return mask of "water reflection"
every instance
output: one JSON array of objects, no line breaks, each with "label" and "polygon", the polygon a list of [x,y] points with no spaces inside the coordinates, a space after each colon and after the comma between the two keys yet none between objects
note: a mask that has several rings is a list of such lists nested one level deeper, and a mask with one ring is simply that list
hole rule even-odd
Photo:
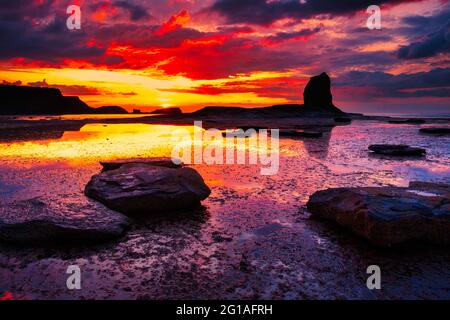
[{"label": "water reflection", "polygon": [[320,131],[324,134],[321,138],[313,139],[306,138],[302,140],[306,150],[310,156],[319,159],[326,159],[328,155],[329,146],[333,128],[328,129],[322,130]]},{"label": "water reflection", "polygon": [[60,128],[56,127],[57,128],[38,127],[40,126],[25,128],[5,129],[0,132],[0,142],[11,142],[24,141],[53,140],[61,139],[65,132],[72,131],[79,131],[83,126],[83,124],[67,124]]},{"label": "water reflection", "polygon": [[[373,123],[366,122],[344,126],[316,129],[323,131],[323,138],[280,139],[280,171],[276,179],[286,179],[302,177],[302,181],[326,180],[329,184],[334,186],[330,174],[348,177],[340,180],[340,184],[353,185],[350,175],[367,184],[376,182],[394,184],[415,178],[427,180],[448,179],[450,172],[450,167],[445,160],[449,157],[448,138],[437,139],[426,136],[419,136],[414,128],[406,127],[386,127]],[[181,141],[189,143],[194,135],[194,126],[157,125],[143,124],[86,124],[77,131],[65,131],[61,136],[57,135],[49,138],[43,132],[42,136],[26,137],[19,141],[0,141],[0,167],[45,168],[54,168],[63,166],[82,167],[88,165],[98,165],[98,162],[123,158],[152,157],[170,157],[174,146]],[[258,171],[261,166],[237,165],[213,165],[197,165],[199,170],[205,172],[212,184],[241,186],[240,189],[254,189],[253,184],[260,185],[261,176]],[[375,143],[385,143],[393,140],[394,138],[413,144],[425,147],[428,153],[426,158],[412,161],[399,159],[380,159],[370,157],[366,146]],[[246,151],[258,151],[259,146],[249,143],[248,139],[243,139],[236,147]],[[212,142],[193,139],[193,147],[218,144],[222,144],[223,140]],[[248,181],[243,181],[238,177],[249,177]]]},{"label": "water reflection", "polygon": [[[239,156],[244,155],[243,164],[249,163],[251,154],[261,158],[262,154],[278,154],[277,144],[272,148],[272,139],[264,135],[257,135],[251,138],[243,138],[233,139],[223,138],[218,131],[219,137],[211,140],[211,135],[207,135],[203,129],[193,126],[160,125],[140,124],[88,124],[83,126],[77,131],[66,131],[62,134],[55,133],[49,137],[45,134],[35,135],[32,139],[27,136],[20,140],[14,139],[0,143],[0,157],[4,162],[9,160],[13,164],[15,159],[20,159],[20,162],[39,162],[42,167],[42,161],[53,162],[68,162],[73,165],[79,165],[122,158],[169,157],[177,150],[183,151],[183,161],[188,164],[192,163],[198,159],[197,154],[202,153],[208,155],[218,152],[222,152],[222,160],[214,163],[224,163],[229,160],[228,153],[229,149],[234,150],[235,164]],[[200,163],[210,163],[204,157],[200,156]],[[32,130],[28,135],[33,135]]]},{"label": "water reflection", "polygon": [[[33,141],[29,139],[22,141],[15,141],[8,143],[0,143],[0,157],[5,159],[19,157],[23,160],[43,159],[49,160],[65,160],[75,163],[91,162],[100,160],[109,160],[117,158],[170,156],[171,148],[173,142],[172,138],[180,127],[174,126],[151,125],[141,124],[89,124],[84,126],[78,131],[67,131],[57,140],[48,139]],[[193,127],[186,126],[182,128],[187,132],[192,132]]]}]

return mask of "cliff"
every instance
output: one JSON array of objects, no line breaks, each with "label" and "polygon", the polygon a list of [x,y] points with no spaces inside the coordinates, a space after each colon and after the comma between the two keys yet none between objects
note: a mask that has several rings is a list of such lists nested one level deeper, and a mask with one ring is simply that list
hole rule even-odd
[{"label": "cliff", "polygon": [[77,114],[119,113],[128,113],[124,109],[116,107],[104,107],[96,109],[90,107],[79,98],[74,96],[63,96],[59,89],[50,88],[4,85],[0,85],[0,115],[39,115],[43,114],[50,115]]},{"label": "cliff", "polygon": [[182,114],[182,110],[179,108],[174,107],[172,108],[158,109],[150,113],[150,114],[167,115],[173,116],[174,115],[180,115]]}]

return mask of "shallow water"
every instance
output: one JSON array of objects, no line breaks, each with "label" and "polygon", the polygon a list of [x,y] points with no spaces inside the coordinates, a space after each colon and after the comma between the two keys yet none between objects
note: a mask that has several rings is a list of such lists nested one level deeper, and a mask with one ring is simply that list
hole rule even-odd
[{"label": "shallow water", "polygon": [[[305,207],[308,197],[317,190],[333,187],[354,186],[408,185],[409,181],[417,180],[450,183],[450,138],[418,134],[419,126],[390,124],[368,121],[356,121],[350,125],[331,128],[319,139],[280,139],[280,166],[277,175],[265,176],[260,175],[260,165],[193,165],[202,175],[212,190],[211,196],[203,202],[204,210],[142,219],[125,238],[111,244],[87,248],[60,249],[0,247],[0,291],[9,291],[19,298],[134,298],[149,299],[180,298],[272,298],[290,299],[313,298],[450,298],[449,252],[443,249],[418,248],[387,251],[374,248],[346,231],[331,224],[310,219]],[[174,141],[171,135],[181,128],[191,133],[194,127],[183,127],[137,124],[88,124],[79,131],[69,131],[54,139],[19,141],[4,141],[0,143],[0,200],[4,202],[43,196],[59,201],[90,201],[83,196],[83,188],[92,175],[100,171],[99,161],[132,157],[170,156]],[[427,157],[400,160],[369,155],[367,145],[378,143],[400,143],[427,148]],[[86,280],[83,291],[68,291],[65,286],[65,270],[69,264],[79,264]],[[381,265],[383,272],[383,290],[372,292],[365,287],[366,269],[371,264]]]}]

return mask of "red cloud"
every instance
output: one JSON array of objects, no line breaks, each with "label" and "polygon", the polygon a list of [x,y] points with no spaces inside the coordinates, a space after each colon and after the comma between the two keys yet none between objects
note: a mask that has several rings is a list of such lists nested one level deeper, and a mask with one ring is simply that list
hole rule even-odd
[{"label": "red cloud", "polygon": [[232,81],[219,85],[213,85],[207,84],[196,87],[185,89],[158,89],[161,91],[183,93],[189,93],[203,95],[218,95],[230,93],[253,93],[260,97],[275,98],[285,98],[293,102],[300,102],[301,94],[300,96],[301,90],[306,84],[308,80],[307,78],[290,77],[280,77],[276,78],[272,78],[253,80],[242,80]]},{"label": "red cloud", "polygon": [[5,292],[3,296],[0,296],[0,301],[10,300],[14,300],[12,299],[14,298],[12,293],[10,292]]},{"label": "red cloud", "polygon": [[233,75],[250,73],[258,71],[281,71],[291,68],[302,66],[308,63],[308,59],[298,53],[285,51],[273,51],[266,48],[251,39],[237,37],[233,34],[214,33],[205,35],[196,39],[185,40],[178,47],[142,47],[111,45],[107,51],[107,55],[122,57],[124,61],[108,67],[114,68],[145,69],[155,67],[169,75],[183,75],[192,79],[212,79],[225,78]]},{"label": "red cloud", "polygon": [[163,23],[161,27],[154,33],[158,35],[163,35],[181,28],[187,25],[190,21],[191,17],[187,11],[185,10],[184,10],[179,13],[172,16],[167,22]]},{"label": "red cloud", "polygon": [[108,3],[104,2],[106,3],[102,3],[97,6],[92,14],[92,19],[97,22],[103,22],[109,17],[116,15],[118,12],[117,8],[112,5],[113,4]]}]

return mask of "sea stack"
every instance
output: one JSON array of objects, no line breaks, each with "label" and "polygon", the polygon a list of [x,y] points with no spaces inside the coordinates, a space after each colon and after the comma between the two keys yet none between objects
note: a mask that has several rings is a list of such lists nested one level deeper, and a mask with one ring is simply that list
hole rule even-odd
[{"label": "sea stack", "polygon": [[330,78],[327,73],[323,72],[323,73],[317,76],[311,77],[309,81],[304,90],[304,106],[302,106],[302,111],[307,112],[327,113],[342,114],[343,112],[333,104],[332,98],[331,87],[331,82]]}]

